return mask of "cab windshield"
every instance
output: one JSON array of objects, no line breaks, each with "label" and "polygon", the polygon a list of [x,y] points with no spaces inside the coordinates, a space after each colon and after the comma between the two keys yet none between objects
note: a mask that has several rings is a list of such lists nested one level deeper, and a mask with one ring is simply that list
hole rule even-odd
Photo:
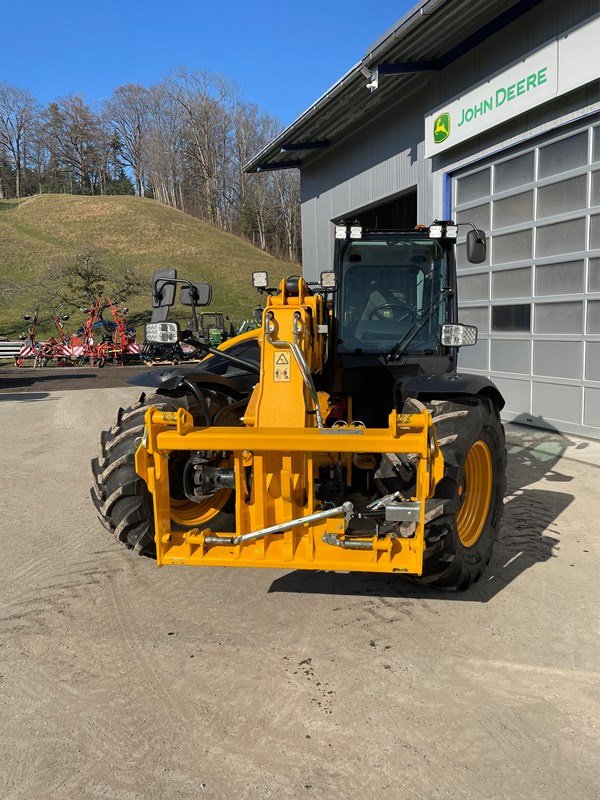
[{"label": "cab windshield", "polygon": [[[339,337],[338,348],[340,352],[352,352],[356,351],[386,353],[416,327],[442,293],[444,278],[444,253],[437,240],[403,238],[398,240],[354,241],[344,247],[341,264],[339,297]],[[439,327],[445,316],[445,304],[441,303],[439,308],[410,343],[409,352],[422,352],[439,348]]]}]

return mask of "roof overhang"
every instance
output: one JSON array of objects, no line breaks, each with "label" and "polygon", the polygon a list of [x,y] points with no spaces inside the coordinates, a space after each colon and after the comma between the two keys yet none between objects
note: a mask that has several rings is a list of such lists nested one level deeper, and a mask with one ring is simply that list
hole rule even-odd
[{"label": "roof overhang", "polygon": [[361,59],[296,120],[244,166],[246,173],[300,167],[320,152],[337,142],[366,115],[372,116],[393,102],[392,93],[397,97],[399,89],[406,95],[424,74],[439,71],[541,2],[536,0],[422,0],[370,47]]}]

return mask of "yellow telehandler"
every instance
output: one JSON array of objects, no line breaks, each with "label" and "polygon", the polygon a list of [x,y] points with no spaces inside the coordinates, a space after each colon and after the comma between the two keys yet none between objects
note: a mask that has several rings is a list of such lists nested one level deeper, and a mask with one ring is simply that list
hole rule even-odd
[{"label": "yellow telehandler", "polygon": [[[435,221],[431,226],[402,231],[365,230],[356,224],[337,224],[334,268],[314,284],[293,276],[270,288],[267,273],[254,273],[253,283],[266,297],[262,326],[213,348],[199,338],[193,324],[185,331],[166,319],[177,284],[182,284],[182,300],[195,307],[210,299],[210,286],[178,280],[173,269],[154,273],[153,289],[154,316],[146,331],[147,340],[174,342],[181,338],[198,349],[200,363],[151,372],[134,382],[155,387],[157,393],[118,413],[116,424],[101,436],[99,456],[92,463],[92,497],[104,524],[116,538],[139,553],[155,555],[158,565],[173,564],[382,572],[407,574],[440,588],[462,590],[480,578],[489,561],[502,514],[506,462],[500,392],[486,377],[457,373],[457,348],[476,343],[477,329],[457,323],[455,247],[457,227],[452,221]],[[475,227],[466,234],[467,260],[479,264],[485,259],[486,235]]]}]

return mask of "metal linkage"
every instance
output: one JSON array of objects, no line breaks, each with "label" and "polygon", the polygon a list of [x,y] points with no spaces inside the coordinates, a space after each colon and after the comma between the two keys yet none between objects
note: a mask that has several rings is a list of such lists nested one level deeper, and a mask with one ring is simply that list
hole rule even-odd
[{"label": "metal linkage", "polygon": [[294,342],[273,339],[271,335],[270,323],[274,319],[274,315],[271,313],[267,315],[267,323],[265,327],[265,337],[268,342],[276,348],[286,348],[291,351],[297,363],[304,382],[310,394],[314,404],[314,415],[315,413],[318,428],[323,428],[324,426],[322,415],[320,410],[317,392],[309,369],[301,349],[298,343],[298,338],[300,330],[298,318],[295,315],[294,322]]},{"label": "metal linkage", "polygon": [[385,514],[385,520],[391,522],[418,522],[421,508],[421,503],[417,501],[408,501],[403,499],[400,492],[396,492],[377,499],[367,506],[368,512],[363,515],[366,517],[378,512]]},{"label": "metal linkage", "polygon": [[373,550],[373,541],[365,541],[349,539],[343,539],[333,533],[326,533],[321,537],[324,543],[345,549],[358,550]]},{"label": "metal linkage", "polygon": [[287,522],[257,530],[253,532],[234,537],[226,537],[210,535],[203,538],[206,545],[237,545],[273,534],[279,534],[298,526],[323,520],[331,517],[340,515],[351,516],[354,511],[353,503],[347,501],[340,506],[325,510],[303,517],[297,518]]}]

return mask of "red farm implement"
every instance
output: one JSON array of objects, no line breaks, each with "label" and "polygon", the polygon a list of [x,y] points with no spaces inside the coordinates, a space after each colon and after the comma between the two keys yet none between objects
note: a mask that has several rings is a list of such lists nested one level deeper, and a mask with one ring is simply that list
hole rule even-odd
[{"label": "red farm implement", "polygon": [[[43,341],[37,341],[36,334],[39,322],[39,309],[22,317],[29,323],[28,331],[23,336],[19,355],[15,359],[16,366],[81,366],[87,364],[91,366],[102,367],[108,362],[118,365],[141,358],[141,347],[136,341],[135,329],[126,323],[125,316],[128,309],[117,305],[109,298],[98,296],[91,307],[81,309],[86,315],[83,326],[74,334],[68,334],[65,330],[64,323],[69,319],[68,315],[54,309],[52,317],[57,333]],[[113,320],[104,320],[103,313],[109,308]]]}]

